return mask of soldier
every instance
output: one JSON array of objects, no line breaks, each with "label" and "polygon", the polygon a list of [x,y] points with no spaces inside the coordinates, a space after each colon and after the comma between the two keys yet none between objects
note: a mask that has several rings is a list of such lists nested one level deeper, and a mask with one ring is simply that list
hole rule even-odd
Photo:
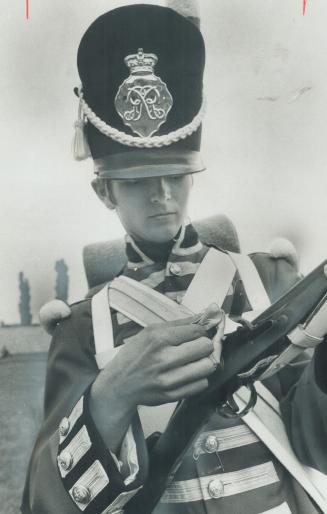
[{"label": "soldier", "polygon": [[[94,163],[96,176],[92,186],[107,207],[116,211],[126,231],[127,264],[121,272],[119,286],[105,287],[93,296],[72,306],[67,318],[57,323],[49,355],[45,400],[45,419],[32,454],[21,511],[26,514],[119,514],[130,512],[131,501],[146,479],[151,441],[146,441],[140,422],[139,406],[158,406],[175,402],[204,390],[211,374],[218,367],[226,314],[232,320],[255,305],[254,297],[260,297],[264,305],[274,300],[299,279],[292,259],[281,255],[257,254],[245,263],[251,277],[251,286],[247,287],[247,272],[232,265],[229,255],[222,251],[210,251],[201,241],[186,216],[193,174],[204,170],[199,151],[204,107],[202,84],[205,55],[201,32],[194,22],[168,8],[149,5],[134,5],[116,9],[98,18],[84,34],[78,52],[80,118],[76,128],[75,152],[77,158],[85,158],[90,150]],[[253,431],[241,419],[227,419],[217,412],[212,416],[187,453],[171,484],[162,497],[154,512],[158,514],[209,513],[232,514],[287,513],[306,514],[321,512],[314,501]],[[327,458],[325,448],[327,400],[324,367],[326,349],[322,346],[304,372],[297,367],[288,366],[265,382],[280,401],[292,443],[302,463],[327,472]],[[212,289],[196,286],[201,274],[208,275],[208,254],[214,256],[219,279]],[[152,310],[160,304],[170,320],[147,325],[142,307]],[[136,290],[144,304],[136,311],[128,299]],[[116,291],[127,298],[123,308]],[[208,328],[214,328],[215,336],[209,338]],[[212,307],[212,296],[219,308]]]}]

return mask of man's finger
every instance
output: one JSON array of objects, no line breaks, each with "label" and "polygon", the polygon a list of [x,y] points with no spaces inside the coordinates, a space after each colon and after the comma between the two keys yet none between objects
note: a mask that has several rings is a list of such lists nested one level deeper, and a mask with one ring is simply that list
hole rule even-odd
[{"label": "man's finger", "polygon": [[225,326],[226,317],[224,311],[222,311],[223,314],[216,333],[212,340],[214,348],[212,355],[213,364],[215,361],[217,365],[219,365],[221,361],[221,357],[222,351],[223,341]]},{"label": "man's finger", "polygon": [[201,337],[206,337],[206,332],[205,328],[200,326],[189,323],[181,325],[162,324],[155,326],[153,324],[153,331],[154,337],[166,344],[173,346],[179,345],[188,341],[191,341]]},{"label": "man's finger", "polygon": [[200,393],[204,391],[208,386],[208,379],[201,379],[196,381],[176,388],[171,390],[166,393],[167,402],[179,401],[180,400]]},{"label": "man's finger", "polygon": [[214,349],[213,343],[210,339],[205,337],[201,337],[196,339],[192,341],[188,341],[182,344],[169,348],[167,352],[166,369],[171,369],[183,366],[192,362],[199,360],[203,358],[208,357],[213,353]]},{"label": "man's finger", "polygon": [[181,386],[201,379],[206,378],[211,375],[216,368],[208,357],[199,360],[185,365],[185,366],[173,369],[167,371],[162,375],[160,379],[160,383],[162,388],[167,390],[174,389]]}]

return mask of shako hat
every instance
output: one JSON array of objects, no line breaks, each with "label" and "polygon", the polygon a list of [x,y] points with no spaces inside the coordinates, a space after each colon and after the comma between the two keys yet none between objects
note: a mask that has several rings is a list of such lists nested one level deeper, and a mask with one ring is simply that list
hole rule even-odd
[{"label": "shako hat", "polygon": [[[104,14],[94,21],[84,35],[79,46],[77,63],[82,86],[77,91],[80,101],[77,128],[86,138],[95,166],[95,173],[101,178],[128,179],[194,173],[204,169],[200,156],[201,124],[204,113],[203,90],[203,75],[205,59],[204,42],[199,28],[185,17],[170,8],[152,5],[139,4],[121,7]],[[85,149],[75,140],[75,155],[77,159],[86,158]]]}]

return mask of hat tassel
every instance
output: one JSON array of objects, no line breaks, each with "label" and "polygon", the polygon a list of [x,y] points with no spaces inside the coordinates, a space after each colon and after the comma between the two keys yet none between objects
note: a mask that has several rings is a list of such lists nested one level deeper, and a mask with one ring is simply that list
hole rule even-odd
[{"label": "hat tassel", "polygon": [[80,98],[79,102],[78,117],[74,125],[74,134],[72,144],[73,155],[76,161],[81,161],[86,159],[91,156],[90,148],[88,142],[85,132],[85,123],[84,116],[82,112],[82,102]]}]

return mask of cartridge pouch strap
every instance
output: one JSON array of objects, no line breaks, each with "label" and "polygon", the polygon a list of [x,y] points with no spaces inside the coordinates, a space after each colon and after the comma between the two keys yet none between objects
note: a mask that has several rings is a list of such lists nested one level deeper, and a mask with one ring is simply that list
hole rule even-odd
[{"label": "cartridge pouch strap", "polygon": [[230,258],[227,252],[217,250],[214,248],[210,248],[203,259],[184,296],[181,304],[188,308],[196,314],[207,308],[211,303],[215,303],[221,307],[226,297],[231,286],[236,272],[236,268],[233,262]]},{"label": "cartridge pouch strap", "polygon": [[[302,464],[298,459],[293,450],[289,441],[284,424],[281,417],[278,402],[266,388],[260,382],[256,382],[255,385],[258,397],[257,402],[253,410],[244,416],[243,420],[249,427],[261,440],[303,488],[325,514],[327,513],[327,476],[320,472]],[[244,386],[235,395],[240,408],[242,408],[247,404],[248,398],[248,391]]]},{"label": "cartridge pouch strap", "polygon": [[248,299],[253,311],[257,315],[268,308],[271,304],[270,300],[261,279],[257,270],[252,260],[248,255],[229,252],[229,255],[239,274]]},{"label": "cartridge pouch strap", "polygon": [[93,331],[96,352],[95,357],[99,369],[103,369],[108,361],[113,359],[118,349],[115,349],[114,344],[112,322],[109,303],[108,292],[108,284],[92,297],[91,307]]}]

